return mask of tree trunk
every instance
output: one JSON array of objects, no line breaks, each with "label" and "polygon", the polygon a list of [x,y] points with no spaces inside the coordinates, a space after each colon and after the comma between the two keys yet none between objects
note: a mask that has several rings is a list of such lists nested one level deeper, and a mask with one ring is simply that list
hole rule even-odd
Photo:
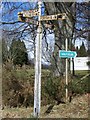
[{"label": "tree trunk", "polygon": [[60,13],[66,13],[67,16],[66,21],[61,21],[59,20],[55,21],[51,21],[53,25],[54,23],[55,27],[55,32],[54,30],[55,38],[55,42],[54,51],[52,59],[52,68],[54,76],[59,76],[64,74],[65,70],[65,59],[60,58],[59,55],[59,50],[65,50],[65,41],[67,37],[68,41],[68,45],[69,44],[68,48],[70,51],[71,43],[73,34],[72,32],[74,27],[74,23],[73,25],[74,21],[73,16],[71,12],[73,12],[72,7],[73,3],[55,2],[56,3],[52,2],[48,2],[44,4],[46,5],[45,6],[47,14],[51,14],[49,15],[53,14],[52,15]]}]

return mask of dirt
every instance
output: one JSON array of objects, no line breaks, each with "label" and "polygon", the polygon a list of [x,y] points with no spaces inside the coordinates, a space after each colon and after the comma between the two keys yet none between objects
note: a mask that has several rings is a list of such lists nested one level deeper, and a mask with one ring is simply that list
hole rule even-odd
[{"label": "dirt", "polygon": [[[47,110],[50,106],[51,105],[43,106],[41,107],[41,111],[40,118],[88,118],[89,116],[89,106],[90,108],[89,102],[90,98],[90,94],[85,94],[81,96],[79,95],[73,98],[74,99],[70,102],[72,103],[62,104],[56,105],[52,106],[52,107],[50,112],[46,112]],[[29,118],[33,117],[33,108],[8,108],[7,107],[5,108],[4,109],[0,111],[0,114],[2,111],[2,118]]]}]

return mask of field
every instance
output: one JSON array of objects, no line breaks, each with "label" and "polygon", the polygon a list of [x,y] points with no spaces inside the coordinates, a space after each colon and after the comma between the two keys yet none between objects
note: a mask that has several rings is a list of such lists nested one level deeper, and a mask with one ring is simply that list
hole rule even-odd
[{"label": "field", "polygon": [[[46,92],[44,86],[45,86],[45,82],[44,81],[48,79],[49,80],[50,75],[50,71],[48,70],[42,70],[42,94],[41,111],[40,118],[88,118],[89,116],[89,103],[88,105],[90,98],[90,94],[88,91],[87,93],[88,86],[86,80],[87,82],[90,78],[89,72],[87,71],[75,71],[75,75],[73,78],[71,77],[75,82],[73,83],[74,89],[73,89],[75,93],[72,97],[72,98],[71,102],[65,103],[61,103],[57,104],[56,100],[53,96],[52,93],[48,94]],[[3,100],[6,104],[6,102],[8,103],[7,104],[3,106],[2,111],[1,109],[0,113],[2,113],[2,118],[33,118],[33,102],[30,102],[34,100],[33,99],[29,99],[30,104],[27,107],[23,106],[23,104],[19,106],[20,105],[14,106],[8,106],[9,103],[7,101],[8,96],[8,91],[5,95],[5,90],[3,90]],[[26,88],[30,87],[30,89],[28,89],[30,92],[31,97],[33,97],[33,92],[34,88],[32,87],[34,83],[34,70],[32,69],[27,69],[23,70],[19,69],[15,71],[9,71],[7,74],[7,76],[3,76],[4,82],[6,84],[7,84],[6,80],[9,81],[12,79],[12,81],[19,80],[19,83],[24,86],[24,89],[26,86],[28,87]],[[14,102],[17,97],[17,96],[13,98],[12,97],[13,104],[15,104]],[[3,85],[3,89],[4,89],[8,90],[9,88],[5,89],[7,88]],[[29,93],[25,93],[28,91],[24,91],[24,95],[25,98],[25,94],[27,94]],[[59,96],[60,95],[55,92],[55,90],[54,88],[53,91],[54,92]],[[28,83],[32,83],[30,84],[32,85],[28,86],[27,86],[28,84]],[[77,83],[78,83],[76,87],[75,84]],[[54,85],[56,85],[59,83],[55,84],[54,82]],[[57,80],[59,80],[58,77]],[[11,90],[15,88],[11,87],[13,88]],[[60,88],[59,91],[60,93]],[[4,72],[6,72],[5,70]],[[13,84],[11,85],[13,86]],[[51,87],[53,88],[53,86]],[[32,92],[30,91],[32,90]],[[9,83],[8,84],[9,86]],[[15,84],[14,85],[15,87]],[[10,96],[9,97],[10,99]]]}]

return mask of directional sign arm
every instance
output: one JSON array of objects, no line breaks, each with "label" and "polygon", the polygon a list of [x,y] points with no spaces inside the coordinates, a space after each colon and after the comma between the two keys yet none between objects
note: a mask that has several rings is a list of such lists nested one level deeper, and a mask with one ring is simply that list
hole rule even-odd
[{"label": "directional sign arm", "polygon": [[22,11],[23,16],[28,18],[36,16],[38,16],[38,10],[36,9],[34,10]]},{"label": "directional sign arm", "polygon": [[[18,13],[18,17],[19,21],[20,21],[24,22],[29,21],[27,20],[35,16],[38,16],[39,12],[37,9],[35,10],[23,11]],[[44,21],[55,20],[65,20],[66,18],[66,14],[64,13],[60,13],[62,14],[50,15],[44,16],[40,16],[40,21]]]},{"label": "directional sign arm", "polygon": [[25,22],[26,18],[22,16],[24,15],[20,12],[18,14],[18,20],[22,22]]},{"label": "directional sign arm", "polygon": [[23,17],[23,16],[22,12],[19,12],[18,15],[18,19],[20,22],[24,22],[29,23],[34,25],[38,25],[38,21],[35,20],[31,18]]},{"label": "directional sign arm", "polygon": [[41,16],[40,20],[42,21],[53,20],[62,20],[66,19],[66,15],[65,17],[66,14],[64,13],[59,14],[53,15]]},{"label": "directional sign arm", "polygon": [[66,14],[64,13],[60,14],[57,14],[57,19],[60,20],[65,20],[66,18]]}]

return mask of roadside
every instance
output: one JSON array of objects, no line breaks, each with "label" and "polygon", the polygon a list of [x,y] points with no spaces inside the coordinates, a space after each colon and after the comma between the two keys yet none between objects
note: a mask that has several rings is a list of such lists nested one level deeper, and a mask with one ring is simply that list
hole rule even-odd
[{"label": "roadside", "polygon": [[[61,104],[53,106],[53,107],[50,113],[46,113],[47,108],[48,110],[49,105],[45,106],[42,106],[41,111],[40,119],[41,118],[88,118],[89,110],[88,99],[90,98],[90,94],[85,94],[81,96],[79,95],[74,98],[73,99],[71,103],[65,104]],[[31,118],[33,114],[33,108],[26,108],[22,107],[24,108],[6,108],[2,110],[2,117],[5,118]]]}]

